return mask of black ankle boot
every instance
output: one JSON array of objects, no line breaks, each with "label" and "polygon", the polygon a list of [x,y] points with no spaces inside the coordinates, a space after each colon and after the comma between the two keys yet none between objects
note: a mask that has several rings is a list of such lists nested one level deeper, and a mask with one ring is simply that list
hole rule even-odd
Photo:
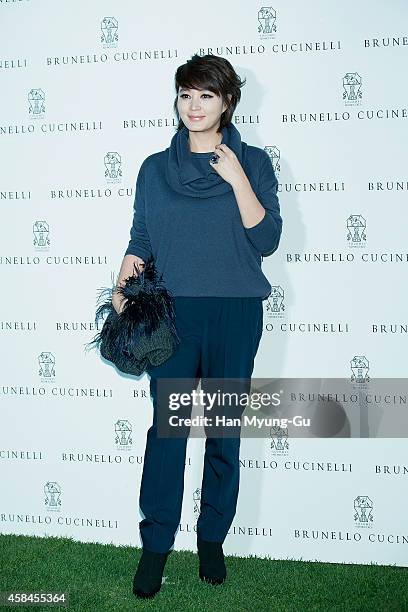
[{"label": "black ankle boot", "polygon": [[198,535],[197,537],[197,545],[199,560],[199,576],[201,580],[208,582],[214,585],[223,583],[226,578],[226,570],[222,546],[222,543],[202,540]]},{"label": "black ankle boot", "polygon": [[153,597],[161,588],[163,573],[169,551],[165,553],[157,553],[143,549],[142,554],[133,581],[133,591],[134,595],[143,598]]}]

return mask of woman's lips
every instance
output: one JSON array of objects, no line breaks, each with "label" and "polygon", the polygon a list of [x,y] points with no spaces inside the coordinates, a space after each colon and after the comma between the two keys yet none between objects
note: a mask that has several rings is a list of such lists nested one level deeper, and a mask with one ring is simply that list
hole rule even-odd
[{"label": "woman's lips", "polygon": [[188,115],[188,118],[193,121],[198,121],[200,120],[205,117],[203,116],[198,116],[200,117],[192,116]]}]

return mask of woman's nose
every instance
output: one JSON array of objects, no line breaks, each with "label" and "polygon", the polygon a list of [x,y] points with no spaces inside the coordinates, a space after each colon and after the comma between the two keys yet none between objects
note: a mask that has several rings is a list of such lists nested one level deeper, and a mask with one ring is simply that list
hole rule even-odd
[{"label": "woman's nose", "polygon": [[197,101],[191,100],[191,104],[190,105],[192,109],[200,108],[200,103],[197,99]]}]

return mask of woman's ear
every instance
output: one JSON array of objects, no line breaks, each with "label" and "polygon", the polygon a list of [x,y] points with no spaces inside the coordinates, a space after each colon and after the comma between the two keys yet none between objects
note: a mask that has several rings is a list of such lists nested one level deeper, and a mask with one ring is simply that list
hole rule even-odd
[{"label": "woman's ear", "polygon": [[[230,94],[227,94],[228,101],[231,102],[232,94],[228,93]],[[225,109],[226,111],[228,107],[226,104],[226,107],[223,112],[225,112]]]}]

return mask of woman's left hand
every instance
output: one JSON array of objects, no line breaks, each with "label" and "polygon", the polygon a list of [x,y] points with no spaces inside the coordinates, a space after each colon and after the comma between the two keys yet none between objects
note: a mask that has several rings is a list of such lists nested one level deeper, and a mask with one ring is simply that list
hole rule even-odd
[{"label": "woman's left hand", "polygon": [[235,153],[225,144],[222,143],[215,146],[215,153],[220,157],[217,163],[210,162],[211,167],[215,169],[220,176],[232,186],[236,185],[247,178],[245,173]]}]

